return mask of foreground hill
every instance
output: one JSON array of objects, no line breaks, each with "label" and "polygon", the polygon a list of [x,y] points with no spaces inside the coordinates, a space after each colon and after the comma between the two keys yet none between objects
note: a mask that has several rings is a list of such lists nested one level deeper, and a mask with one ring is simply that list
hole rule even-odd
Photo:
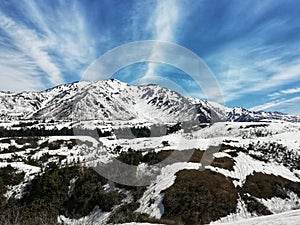
[{"label": "foreground hill", "polygon": [[[178,225],[207,224],[213,222],[237,222],[241,219],[287,212],[300,208],[300,144],[299,140],[300,132],[299,123],[280,122],[219,122],[207,127],[194,129],[188,132],[181,129],[171,133],[153,137],[145,135],[138,138],[117,138],[114,129],[99,139],[91,136],[76,136],[60,133],[70,122],[47,124],[22,125],[22,129],[34,129],[31,127],[46,126],[47,131],[55,128],[54,135],[4,137],[0,138],[0,200],[1,224],[40,224],[42,220],[44,224],[78,224],[121,224],[125,222],[145,222],[157,224]],[[110,181],[97,172],[97,164],[110,165],[114,159],[136,167],[136,172],[126,175],[115,167],[110,168],[112,174],[121,174],[126,180],[131,176],[139,176],[153,172],[154,178],[148,185],[141,187],[124,185]],[[177,154],[175,161],[157,165],[173,153]],[[202,160],[204,154],[210,155],[213,162],[209,163]],[[191,154],[187,161],[183,157],[185,153]],[[17,219],[10,216],[15,214],[21,215]],[[18,127],[7,127],[5,129],[17,129]],[[100,125],[102,130],[109,125]],[[213,152],[211,146],[218,146]],[[292,214],[286,214],[288,223],[288,216]],[[15,220],[19,223],[9,222]],[[269,217],[264,218],[269,222]]]}]

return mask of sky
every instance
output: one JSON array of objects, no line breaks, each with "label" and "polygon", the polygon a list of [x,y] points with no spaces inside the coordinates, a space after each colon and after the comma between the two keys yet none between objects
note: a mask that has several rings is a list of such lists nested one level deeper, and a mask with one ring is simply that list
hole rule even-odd
[{"label": "sky", "polygon": [[[0,91],[39,91],[61,84],[81,80],[86,69],[101,55],[114,48],[131,42],[147,40],[156,40],[174,43],[189,49],[201,58],[207,65],[216,78],[224,97],[224,103],[230,107],[238,106],[253,110],[276,111],[300,115],[300,1],[294,0],[159,0],[77,0],[0,0]],[[151,83],[155,83],[168,87],[169,82],[175,84],[181,92],[189,97],[207,98],[197,83],[187,74],[179,69],[167,64],[150,62],[141,62],[125,67],[112,76],[124,82],[131,83],[152,76]],[[155,49],[159,54],[163,54],[162,49]]]}]

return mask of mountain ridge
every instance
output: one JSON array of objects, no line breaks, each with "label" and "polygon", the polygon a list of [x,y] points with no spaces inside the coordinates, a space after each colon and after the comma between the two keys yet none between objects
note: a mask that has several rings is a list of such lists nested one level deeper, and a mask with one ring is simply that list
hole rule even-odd
[{"label": "mountain ridge", "polygon": [[290,115],[277,112],[255,112],[239,107],[230,108],[214,102],[193,98],[188,98],[176,92],[155,84],[151,84],[136,86],[130,85],[115,79],[89,82],[85,81],[79,81],[61,85],[38,92],[21,92],[17,93],[7,92],[0,92],[0,120],[7,120],[47,119],[51,118],[57,120],[91,120],[95,119],[100,120],[130,120],[134,119],[145,120],[155,122],[173,122],[188,121],[206,123],[221,121],[231,121],[246,122],[266,120],[281,120],[293,122],[300,121],[300,115]]}]

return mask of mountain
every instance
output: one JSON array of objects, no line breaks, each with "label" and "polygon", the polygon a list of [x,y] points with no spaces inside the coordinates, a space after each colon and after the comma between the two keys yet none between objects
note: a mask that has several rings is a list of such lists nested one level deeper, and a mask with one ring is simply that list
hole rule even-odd
[{"label": "mountain", "polygon": [[38,92],[6,93],[0,93],[0,111],[2,119],[44,119],[49,118],[59,120],[73,119],[88,120],[94,119],[105,120],[129,120],[136,119],[160,122],[173,122],[177,120],[193,120],[199,117],[208,118],[208,112],[204,116],[190,100],[177,93],[156,85],[134,86],[129,85],[116,80],[106,80],[95,82],[81,82],[62,85],[44,91]]},{"label": "mountain", "polygon": [[[274,112],[254,112],[241,108],[229,108],[218,103],[192,98],[187,98],[171,90],[155,85],[132,86],[116,80],[106,80],[95,82],[80,82],[62,85],[40,92],[30,92],[14,93],[0,92],[0,195],[0,224],[92,224],[98,225],[111,224],[163,224],[172,225],[221,224],[225,222],[232,224],[264,224],[268,223],[293,224],[289,221],[300,219],[300,124],[295,122],[300,117]],[[187,121],[188,123],[172,124],[179,121]],[[192,126],[204,122],[204,126]]]},{"label": "mountain", "polygon": [[241,108],[228,108],[218,103],[196,99],[187,98],[175,92],[156,85],[151,85],[133,86],[114,79],[95,82],[79,82],[61,85],[41,92],[30,92],[12,93],[0,92],[0,120],[7,120],[42,119],[67,120],[91,120],[95,119],[109,121],[119,120],[123,121],[134,120],[148,121],[158,123],[185,121],[200,122],[205,123],[219,121],[237,121],[241,122],[248,121],[275,120],[298,121],[300,116],[285,115],[280,113],[254,112]]}]

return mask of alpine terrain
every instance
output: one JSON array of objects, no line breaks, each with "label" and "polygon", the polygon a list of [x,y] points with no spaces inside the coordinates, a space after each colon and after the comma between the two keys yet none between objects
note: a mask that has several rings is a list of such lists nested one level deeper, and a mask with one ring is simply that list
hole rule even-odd
[{"label": "alpine terrain", "polygon": [[[204,100],[188,98],[166,88],[155,85],[132,86],[114,79],[94,82],[78,82],[62,85],[40,92],[24,92],[18,93],[0,92],[0,224],[24,224],[28,225],[53,224],[164,224],[168,225],[227,224],[300,224],[300,115],[289,115],[278,112],[256,112],[241,108],[229,108],[217,103]],[[130,183],[131,176],[141,181],[145,175],[151,177],[146,185]],[[116,161],[124,163],[134,169],[129,172],[113,166]],[[99,165],[104,167],[107,173],[103,174],[96,169]],[[119,182],[113,177],[122,177],[125,182]]]}]

